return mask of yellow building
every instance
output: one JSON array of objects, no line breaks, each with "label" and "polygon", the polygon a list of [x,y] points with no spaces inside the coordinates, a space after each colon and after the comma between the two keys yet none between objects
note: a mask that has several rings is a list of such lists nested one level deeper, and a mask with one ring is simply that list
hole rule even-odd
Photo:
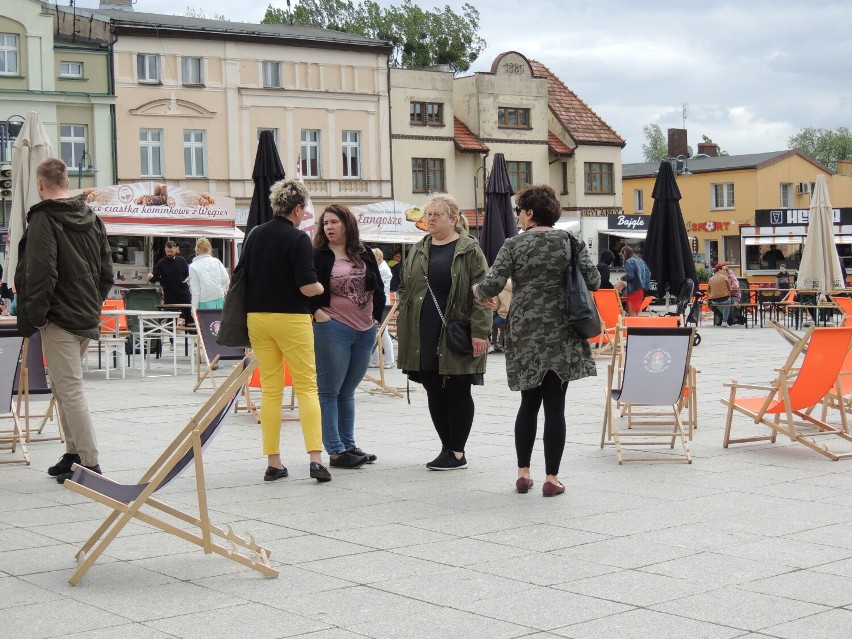
[{"label": "yellow building", "polygon": [[[763,256],[773,244],[783,254],[785,263],[793,271],[797,266],[807,228],[807,210],[810,204],[810,196],[817,173],[827,174],[832,205],[836,208],[838,248],[842,256],[848,254],[852,261],[852,227],[840,224],[840,210],[852,206],[852,176],[839,174],[802,152],[794,150],[730,156],[713,156],[700,151],[715,151],[715,145],[700,145],[699,155],[677,162],[677,182],[682,198],[680,202],[688,234],[692,240],[697,262],[710,265],[726,260],[738,267],[743,276],[773,276],[777,271],[777,252],[767,259]],[[653,206],[652,194],[659,163],[624,164],[622,171],[625,214],[650,214]],[[841,174],[847,167],[843,164]]]}]

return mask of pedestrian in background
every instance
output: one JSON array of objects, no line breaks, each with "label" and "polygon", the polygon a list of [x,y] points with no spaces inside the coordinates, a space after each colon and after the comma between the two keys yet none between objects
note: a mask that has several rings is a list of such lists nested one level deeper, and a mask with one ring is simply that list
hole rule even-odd
[{"label": "pedestrian in background", "polygon": [[[373,252],[377,262],[383,285],[386,300],[385,301],[386,309],[389,305],[391,289],[392,271],[384,259],[382,251],[374,247]],[[395,356],[391,337],[387,326],[381,335],[383,360],[385,368],[395,368]],[[376,346],[371,356],[370,367],[377,367],[381,365],[379,358],[378,346]]]},{"label": "pedestrian in background", "polygon": [[229,284],[229,274],[221,261],[212,255],[212,246],[209,240],[205,238],[198,238],[195,247],[196,255],[189,267],[189,275],[192,300],[192,308],[211,309],[221,309],[224,304],[224,300]]},{"label": "pedestrian in background", "polygon": [[624,246],[620,253],[624,266],[624,274],[615,287],[619,292],[625,290],[628,316],[638,316],[646,291],[650,289],[650,271],[645,262],[635,254],[632,248]]}]

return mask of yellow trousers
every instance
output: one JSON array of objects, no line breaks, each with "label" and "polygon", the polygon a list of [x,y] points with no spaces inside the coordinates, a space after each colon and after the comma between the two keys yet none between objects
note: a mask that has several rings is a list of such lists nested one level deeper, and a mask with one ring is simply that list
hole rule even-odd
[{"label": "yellow trousers", "polygon": [[248,329],[252,348],[259,361],[259,368],[262,388],[261,423],[264,455],[279,455],[284,371],[284,359],[289,366],[299,407],[299,412],[306,452],[322,451],[321,414],[317,388],[317,380],[312,323],[309,314],[268,313],[248,313]]}]

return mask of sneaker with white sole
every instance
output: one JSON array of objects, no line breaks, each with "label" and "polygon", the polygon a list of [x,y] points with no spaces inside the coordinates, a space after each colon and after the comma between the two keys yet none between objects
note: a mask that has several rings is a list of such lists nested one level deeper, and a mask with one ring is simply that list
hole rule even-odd
[{"label": "sneaker with white sole", "polygon": [[448,450],[444,454],[426,465],[430,470],[443,471],[461,469],[467,468],[466,458],[463,454],[460,459],[456,458],[454,452]]}]

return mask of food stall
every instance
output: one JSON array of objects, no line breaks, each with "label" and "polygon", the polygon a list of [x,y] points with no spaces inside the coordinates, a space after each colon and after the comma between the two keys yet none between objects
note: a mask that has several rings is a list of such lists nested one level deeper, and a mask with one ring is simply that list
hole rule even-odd
[{"label": "food stall", "polygon": [[211,194],[154,182],[142,182],[72,191],[71,195],[86,194],[86,202],[105,223],[111,248],[116,285],[110,295],[111,299],[119,296],[122,288],[148,285],[147,275],[162,254],[166,240],[174,240],[181,249],[180,254],[189,261],[194,254],[195,239],[206,236],[213,245],[214,253],[230,270],[236,264],[235,241],[243,239],[244,233],[235,226],[235,199],[217,194]]}]

